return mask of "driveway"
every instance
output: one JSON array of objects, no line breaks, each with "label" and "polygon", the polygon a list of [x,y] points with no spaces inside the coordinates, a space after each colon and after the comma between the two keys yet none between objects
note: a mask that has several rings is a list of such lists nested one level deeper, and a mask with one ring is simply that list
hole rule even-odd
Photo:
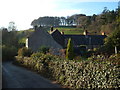
[{"label": "driveway", "polygon": [[28,70],[22,67],[16,66],[11,63],[13,62],[3,62],[2,65],[2,72],[3,80],[1,81],[3,81],[2,85],[3,83],[3,88],[60,88],[60,85],[56,84],[53,84],[52,81],[48,80],[44,78],[38,74],[34,72]]}]

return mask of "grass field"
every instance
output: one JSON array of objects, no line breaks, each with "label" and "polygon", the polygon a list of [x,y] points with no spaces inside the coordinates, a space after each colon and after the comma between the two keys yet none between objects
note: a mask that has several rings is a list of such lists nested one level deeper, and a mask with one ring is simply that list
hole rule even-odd
[{"label": "grass field", "polygon": [[[57,29],[61,32],[64,32],[64,34],[68,34],[71,35],[69,34],[78,35],[83,34],[83,29],[79,28],[71,27],[56,27],[58,28],[54,28],[54,30]],[[18,31],[18,34],[22,34],[23,32],[27,34],[28,33],[30,33],[34,31],[35,30],[30,29],[28,30],[26,30]],[[49,32],[50,28],[45,29]]]},{"label": "grass field", "polygon": [[81,28],[77,28],[67,27],[59,27],[54,29],[58,29],[60,32],[64,32],[64,34],[73,34],[78,35],[79,34],[83,34],[83,30]]}]

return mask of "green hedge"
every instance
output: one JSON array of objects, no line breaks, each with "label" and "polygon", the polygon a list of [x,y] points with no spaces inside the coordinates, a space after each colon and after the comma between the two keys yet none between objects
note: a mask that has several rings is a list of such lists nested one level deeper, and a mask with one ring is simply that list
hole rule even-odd
[{"label": "green hedge", "polygon": [[40,52],[45,54],[49,52],[49,47],[43,46],[42,45],[39,49],[39,53]]},{"label": "green hedge", "polygon": [[[30,58],[28,57],[16,57],[17,61],[18,62],[22,65],[26,66],[37,71],[43,75],[44,75],[50,78],[54,78],[56,80],[60,83],[71,88],[116,88],[120,87],[120,78],[119,80],[120,71],[119,73],[120,67],[119,68],[120,61],[120,56],[112,56],[108,58],[104,57],[104,61],[102,56],[98,58],[98,55],[95,59],[95,57],[88,58],[90,59],[86,61],[79,61],[81,62],[70,60],[61,60],[59,57],[48,54],[44,55],[46,54],[35,53],[37,54],[33,54]],[[55,60],[56,59],[58,60]]]}]

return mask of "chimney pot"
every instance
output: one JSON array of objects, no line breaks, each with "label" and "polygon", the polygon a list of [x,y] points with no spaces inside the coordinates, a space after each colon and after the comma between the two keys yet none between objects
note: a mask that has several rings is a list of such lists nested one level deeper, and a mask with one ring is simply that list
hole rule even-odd
[{"label": "chimney pot", "polygon": [[36,31],[38,26],[36,24],[34,27],[35,32]]},{"label": "chimney pot", "polygon": [[105,32],[102,32],[102,35],[105,35]]},{"label": "chimney pot", "polygon": [[88,35],[88,31],[86,29],[83,34],[86,35]]},{"label": "chimney pot", "polygon": [[61,34],[64,35],[64,32],[62,30]]},{"label": "chimney pot", "polygon": [[50,31],[52,32],[53,31],[53,27],[52,25]]}]

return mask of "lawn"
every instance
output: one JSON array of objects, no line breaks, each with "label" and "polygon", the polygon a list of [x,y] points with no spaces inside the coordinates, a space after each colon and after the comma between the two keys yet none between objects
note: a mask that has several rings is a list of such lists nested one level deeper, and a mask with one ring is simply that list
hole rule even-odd
[{"label": "lawn", "polygon": [[64,34],[73,34],[78,35],[79,34],[83,34],[83,30],[81,28],[77,28],[67,27],[59,27],[54,29],[58,29],[60,32],[64,32]]},{"label": "lawn", "polygon": [[[64,32],[64,34],[70,34],[68,35],[72,34],[77,35],[83,34],[83,29],[74,27],[58,27],[54,28],[54,30],[57,29],[61,32]],[[18,35],[19,34],[25,33],[23,34],[27,33],[26,34],[30,33],[34,31],[33,29],[28,29],[30,30],[26,30],[18,31]],[[48,30],[48,33],[50,29],[45,29]]]}]

